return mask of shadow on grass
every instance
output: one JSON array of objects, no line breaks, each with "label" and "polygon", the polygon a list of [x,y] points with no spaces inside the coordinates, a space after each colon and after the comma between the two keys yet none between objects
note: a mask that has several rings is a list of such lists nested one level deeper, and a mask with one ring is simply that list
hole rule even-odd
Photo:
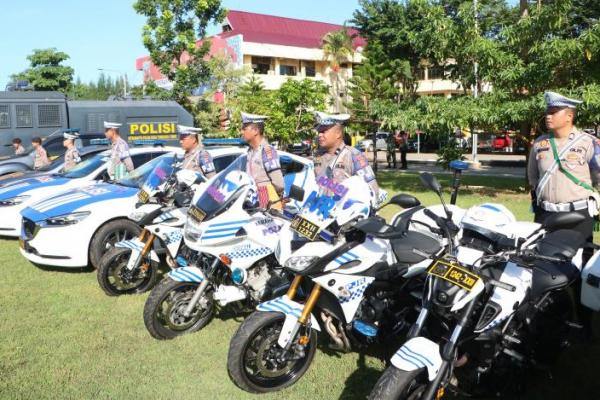
[{"label": "shadow on grass", "polygon": [[345,386],[339,398],[340,400],[363,399],[367,397],[382,373],[380,370],[370,367],[366,363],[366,357],[362,352],[358,358],[355,371],[346,379]]},{"label": "shadow on grass", "polygon": [[64,267],[44,265],[31,262],[29,263],[34,266],[40,270],[50,272],[59,272],[71,274],[91,273],[96,271],[94,267],[90,266],[82,267]]}]

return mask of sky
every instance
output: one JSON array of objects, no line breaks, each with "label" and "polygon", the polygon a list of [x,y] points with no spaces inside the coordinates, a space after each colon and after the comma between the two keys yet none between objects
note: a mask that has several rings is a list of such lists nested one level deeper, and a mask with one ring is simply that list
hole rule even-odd
[{"label": "sky", "polygon": [[[80,77],[84,82],[95,81],[100,73],[99,68],[114,70],[104,72],[114,78],[126,73],[130,83],[134,84],[141,83],[143,73],[135,70],[135,59],[147,54],[141,40],[141,33],[145,19],[134,12],[131,0],[2,0],[2,19],[0,29],[0,91],[4,89],[12,74],[25,70],[29,65],[26,58],[33,50],[53,47],[68,54],[70,58],[65,64],[75,68],[75,77]],[[229,9],[341,24],[352,18],[353,11],[358,8],[358,0],[306,0],[300,1],[278,0],[224,0],[223,5]],[[209,33],[217,33],[221,30],[214,26]]]}]

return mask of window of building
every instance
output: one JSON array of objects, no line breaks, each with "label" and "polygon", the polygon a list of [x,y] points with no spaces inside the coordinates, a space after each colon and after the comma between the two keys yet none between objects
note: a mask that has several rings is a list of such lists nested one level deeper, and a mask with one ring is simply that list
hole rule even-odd
[{"label": "window of building", "polygon": [[308,77],[315,77],[316,75],[316,63],[313,61],[306,61],[304,62],[306,75]]},{"label": "window of building", "polygon": [[428,67],[428,79],[430,80],[439,79],[443,79],[444,77],[444,68],[441,66],[436,66],[432,67]]},{"label": "window of building", "polygon": [[279,71],[280,75],[291,76],[296,76],[297,74],[297,70],[296,66],[286,65],[280,65]]},{"label": "window of building", "polygon": [[269,71],[271,68],[271,58],[269,57],[254,57],[253,55],[252,60],[252,68],[254,73],[266,75]]},{"label": "window of building", "polygon": [[9,105],[0,105],[0,128],[10,128],[9,109]]},{"label": "window of building", "polygon": [[41,127],[57,127],[61,126],[60,109],[60,105],[56,104],[50,104],[48,105],[38,105],[38,125]]},{"label": "window of building", "polygon": [[422,67],[417,67],[416,72],[416,76],[417,80],[424,80],[425,78],[425,69]]},{"label": "window of building", "polygon": [[33,127],[32,110],[32,105],[15,105],[16,115],[16,126],[22,128],[30,127],[29,128]]}]

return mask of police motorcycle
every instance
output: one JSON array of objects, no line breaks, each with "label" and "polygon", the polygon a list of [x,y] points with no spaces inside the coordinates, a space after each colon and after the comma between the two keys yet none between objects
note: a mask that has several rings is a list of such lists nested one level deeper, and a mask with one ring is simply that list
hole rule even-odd
[{"label": "police motorcycle", "polygon": [[[564,214],[549,218],[543,226],[530,222],[517,222],[511,212],[501,205],[483,204],[469,209],[461,222],[460,232],[448,218],[431,216],[448,237],[459,237],[458,247],[449,246],[447,253],[428,268],[421,308],[418,317],[408,333],[407,340],[391,359],[391,364],[379,379],[370,395],[369,399],[441,399],[447,391],[469,397],[488,395],[515,395],[510,391],[520,391],[528,371],[534,368],[544,368],[558,356],[561,350],[581,327],[577,321],[577,311],[569,292],[579,276],[581,248],[586,240],[581,235],[567,228],[584,218],[577,214]],[[424,180],[430,188],[441,196],[439,183],[429,174]]]},{"label": "police motorcycle", "polygon": [[414,309],[416,299],[407,294],[420,285],[417,280],[406,279],[423,273],[434,258],[443,253],[443,245],[434,237],[408,230],[411,216],[423,209],[418,200],[412,196],[401,194],[394,196],[388,204],[396,204],[406,209],[392,227],[372,212],[370,188],[361,177],[354,176],[337,185],[323,177],[319,178],[320,191],[309,195],[300,213],[295,216],[290,230],[281,232],[281,243],[291,243],[291,249],[280,249],[278,256],[286,269],[296,274],[286,294],[258,305],[256,311],[244,320],[231,340],[227,363],[230,378],[240,389],[256,393],[276,391],[292,385],[302,377],[313,361],[317,345],[317,332],[324,331],[329,337],[335,350],[348,351],[364,348],[373,343],[384,342],[408,328],[409,312]]},{"label": "police motorcycle", "polygon": [[143,228],[137,238],[118,242],[105,253],[100,260],[97,272],[98,283],[107,295],[112,296],[145,292],[155,285],[162,255],[170,268],[177,268],[176,257],[181,246],[183,227],[187,217],[187,210],[194,192],[205,179],[201,174],[193,171],[180,169],[181,159],[166,159],[158,163],[142,185],[137,195],[138,199],[135,210],[128,217]]},{"label": "police motorcycle", "polygon": [[143,316],[145,325],[150,334],[157,339],[171,339],[180,335],[200,330],[210,321],[217,305],[221,307],[233,303],[239,306],[253,306],[260,302],[284,292],[289,285],[290,277],[282,268],[273,255],[280,242],[279,231],[287,229],[290,223],[290,216],[294,211],[293,201],[302,201],[304,195],[302,187],[293,186],[286,201],[290,202],[284,213],[278,210],[268,208],[257,208],[257,188],[254,181],[246,172],[246,155],[239,157],[210,181],[205,189],[196,194],[188,211],[183,231],[185,246],[176,258],[179,268],[172,270],[152,291],[145,304]]}]

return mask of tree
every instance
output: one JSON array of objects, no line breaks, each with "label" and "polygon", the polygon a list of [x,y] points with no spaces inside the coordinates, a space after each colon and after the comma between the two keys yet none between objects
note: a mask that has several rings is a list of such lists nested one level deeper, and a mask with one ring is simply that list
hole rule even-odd
[{"label": "tree", "polygon": [[[322,48],[325,60],[329,61],[331,70],[330,74],[332,85],[332,97],[336,111],[340,112],[342,107],[342,103],[340,99],[341,90],[340,79],[341,64],[351,60],[354,53],[353,44],[353,40],[356,35],[351,35],[345,26],[343,29],[325,34],[322,39]],[[346,91],[347,81],[342,90]]]},{"label": "tree", "polygon": [[[150,55],[152,61],[173,84],[173,96],[181,104],[190,108],[189,97],[194,89],[199,87],[208,80],[210,71],[205,58],[210,48],[210,41],[205,39],[207,26],[213,21],[220,22],[225,16],[225,11],[221,6],[221,0],[180,0],[176,1],[162,0],[137,0],[133,6],[137,13],[147,18],[146,24],[143,29],[143,42]],[[202,45],[197,45],[197,39],[203,39]]]},{"label": "tree", "polygon": [[27,57],[30,63],[30,68],[20,73],[12,76],[13,80],[27,80],[33,86],[34,90],[43,91],[59,91],[65,93],[68,91],[72,81],[74,72],[73,68],[61,64],[70,57],[65,53],[57,51],[54,47],[47,49],[35,49],[32,54]]}]

